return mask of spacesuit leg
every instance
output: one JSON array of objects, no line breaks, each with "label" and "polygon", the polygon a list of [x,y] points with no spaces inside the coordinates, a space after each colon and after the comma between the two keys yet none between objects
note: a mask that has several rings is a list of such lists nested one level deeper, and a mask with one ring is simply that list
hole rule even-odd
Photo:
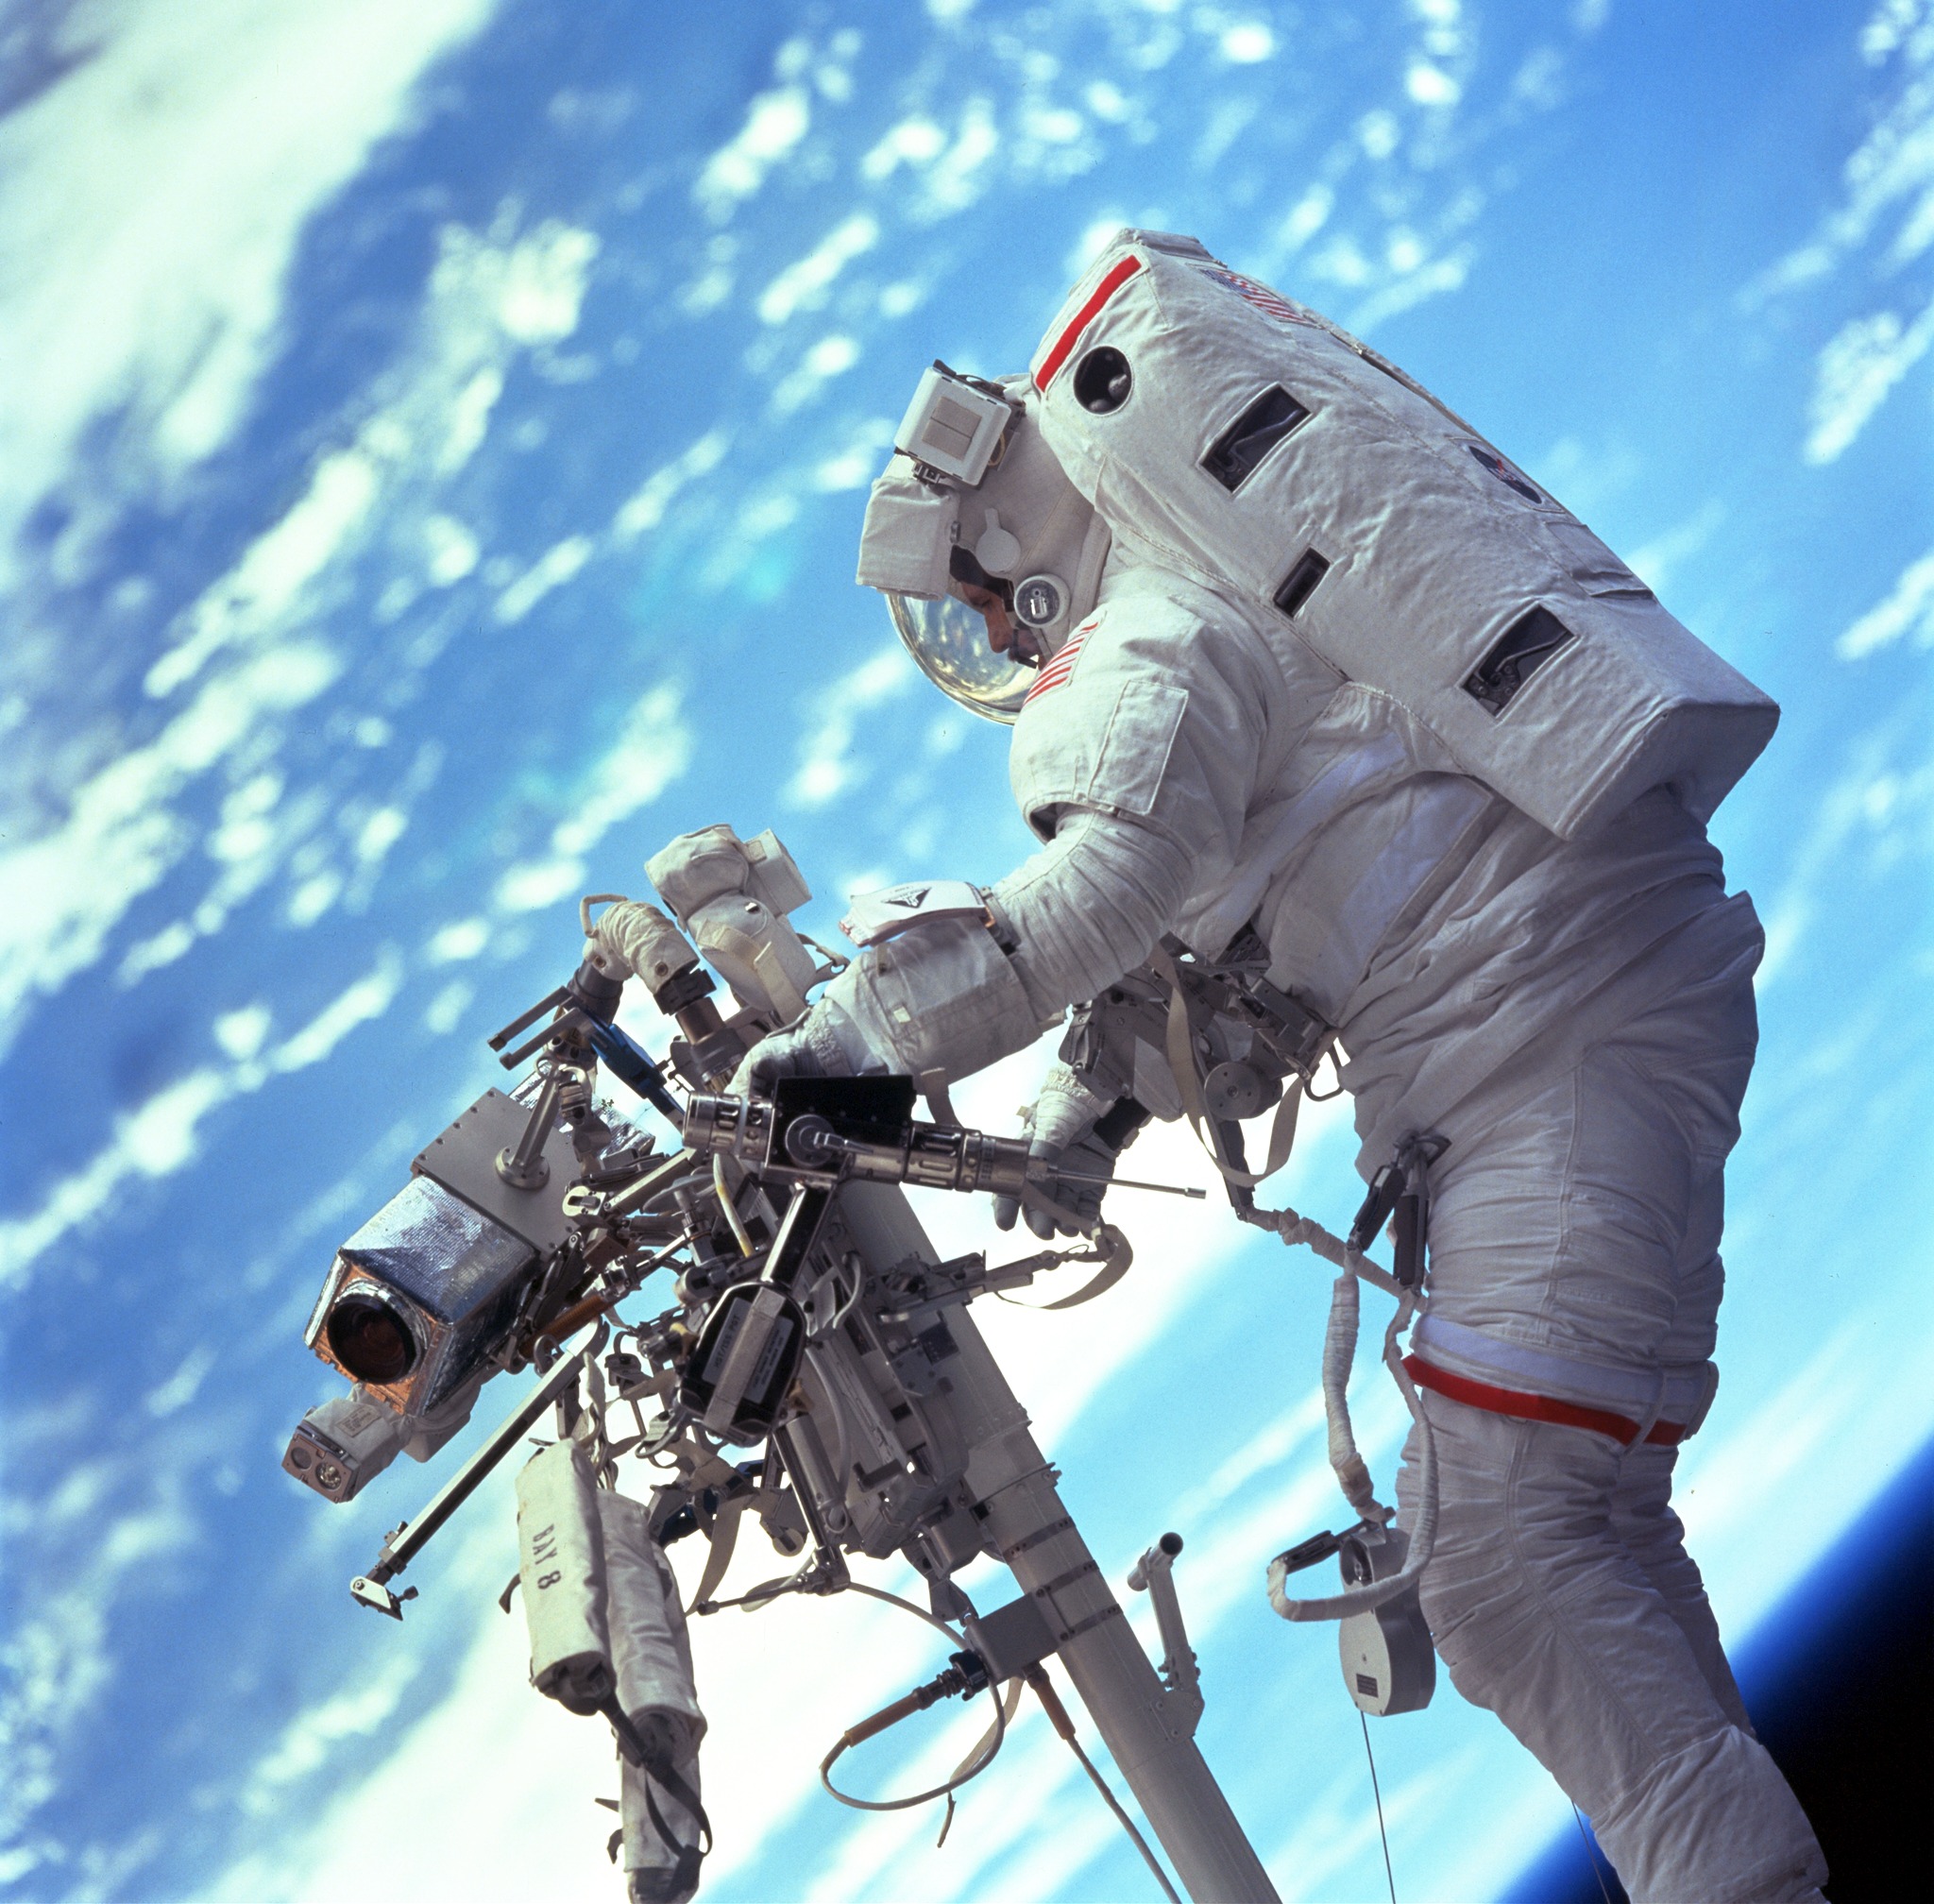
[{"label": "spacesuit leg", "polygon": [[[1778,1770],[1749,1730],[1701,1581],[1669,1502],[1673,1450],[1621,1442],[1587,1429],[1495,1415],[1426,1390],[1423,1401],[1437,1436],[1441,1520],[1421,1598],[1438,1650],[1462,1694],[1498,1713],[1586,1814],[1636,1902],[1701,1899],[1712,1904],[1813,1898],[1826,1873],[1815,1839]],[[1433,1199],[1430,1311],[1500,1341],[1631,1371],[1686,1366],[1710,1354],[1719,1294],[1720,1172],[1752,1056],[1750,997],[1709,994],[1654,1013],[1487,1123],[1467,1121]],[[1414,1451],[1407,1453],[1400,1497],[1415,1504]]]},{"label": "spacesuit leg", "polygon": [[[1426,1391],[1422,1401],[1436,1434],[1441,1519],[1421,1600],[1440,1655],[1461,1694],[1498,1714],[1586,1814],[1636,1904],[1740,1904],[1813,1898],[1826,1873],[1807,1823],[1772,1760],[1718,1699],[1679,1616],[1619,1534],[1611,1503],[1620,1491],[1624,1456],[1617,1443],[1585,1430],[1494,1416]],[[1414,1470],[1407,1467],[1400,1496],[1414,1494]]]},{"label": "spacesuit leg", "polygon": [[[1698,1566],[1684,1547],[1684,1527],[1671,1503],[1671,1481],[1679,1452],[1675,1447],[1641,1444],[1626,1451],[1610,1504],[1613,1527],[1677,1623],[1714,1696],[1734,1725],[1750,1736],[1754,1730],[1729,1663]],[[1717,1246],[1722,1220],[1722,1173],[1715,1167],[1694,1189],[1692,1216],[1683,1252],[1678,1310],[1665,1344],[1664,1361],[1685,1363],[1702,1354],[1711,1339],[1724,1280]]]},{"label": "spacesuit leg", "polygon": [[1671,1478],[1679,1451],[1671,1447],[1640,1446],[1626,1452],[1609,1503],[1612,1529],[1676,1623],[1710,1692],[1730,1722],[1750,1737],[1755,1731],[1730,1666],[1698,1566],[1684,1547],[1684,1528],[1671,1504]]}]

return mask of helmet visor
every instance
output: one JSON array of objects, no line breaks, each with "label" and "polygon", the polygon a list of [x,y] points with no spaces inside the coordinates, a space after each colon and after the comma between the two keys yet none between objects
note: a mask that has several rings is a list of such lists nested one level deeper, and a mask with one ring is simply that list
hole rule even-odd
[{"label": "helmet visor", "polygon": [[921,599],[888,590],[885,597],[897,633],[924,672],[954,701],[982,717],[1011,726],[1036,679],[1036,672],[1009,654],[993,653],[982,614],[954,597]]}]

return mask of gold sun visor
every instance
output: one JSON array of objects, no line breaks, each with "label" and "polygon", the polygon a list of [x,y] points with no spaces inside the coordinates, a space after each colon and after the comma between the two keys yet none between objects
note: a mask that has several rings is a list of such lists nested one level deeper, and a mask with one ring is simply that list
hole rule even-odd
[{"label": "gold sun visor", "polygon": [[924,673],[953,700],[977,715],[1011,726],[1037,677],[1034,670],[992,650],[984,617],[956,598],[921,599],[894,591],[884,591],[894,627]]}]

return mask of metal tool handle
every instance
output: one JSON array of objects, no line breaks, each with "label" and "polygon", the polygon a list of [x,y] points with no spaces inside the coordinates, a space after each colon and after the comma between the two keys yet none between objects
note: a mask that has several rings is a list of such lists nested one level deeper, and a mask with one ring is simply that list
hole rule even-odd
[{"label": "metal tool handle", "polygon": [[580,1377],[586,1358],[601,1347],[606,1332],[602,1320],[592,1337],[577,1351],[563,1357],[434,1496],[414,1521],[405,1522],[386,1539],[376,1563],[352,1588],[357,1598],[400,1619],[400,1607],[385,1593],[376,1597],[358,1590],[365,1587],[380,1589],[402,1572],[540,1417]]}]

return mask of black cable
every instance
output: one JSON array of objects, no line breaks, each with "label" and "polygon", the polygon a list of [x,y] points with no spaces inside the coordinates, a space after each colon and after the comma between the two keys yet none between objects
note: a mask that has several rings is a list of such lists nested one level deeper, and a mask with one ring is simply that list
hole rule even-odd
[{"label": "black cable", "polygon": [[1571,1807],[1587,1861],[1605,1904],[1611,1904],[1610,1896],[1599,1868],[1598,1859],[1593,1856],[1591,1841],[1586,1832],[1582,1813],[1574,1802]]},{"label": "black cable", "polygon": [[1391,1904],[1397,1904],[1394,1878],[1381,1798],[1381,1794],[1367,1726],[1366,1716],[1362,1708],[1358,1708],[1372,1783]]}]

